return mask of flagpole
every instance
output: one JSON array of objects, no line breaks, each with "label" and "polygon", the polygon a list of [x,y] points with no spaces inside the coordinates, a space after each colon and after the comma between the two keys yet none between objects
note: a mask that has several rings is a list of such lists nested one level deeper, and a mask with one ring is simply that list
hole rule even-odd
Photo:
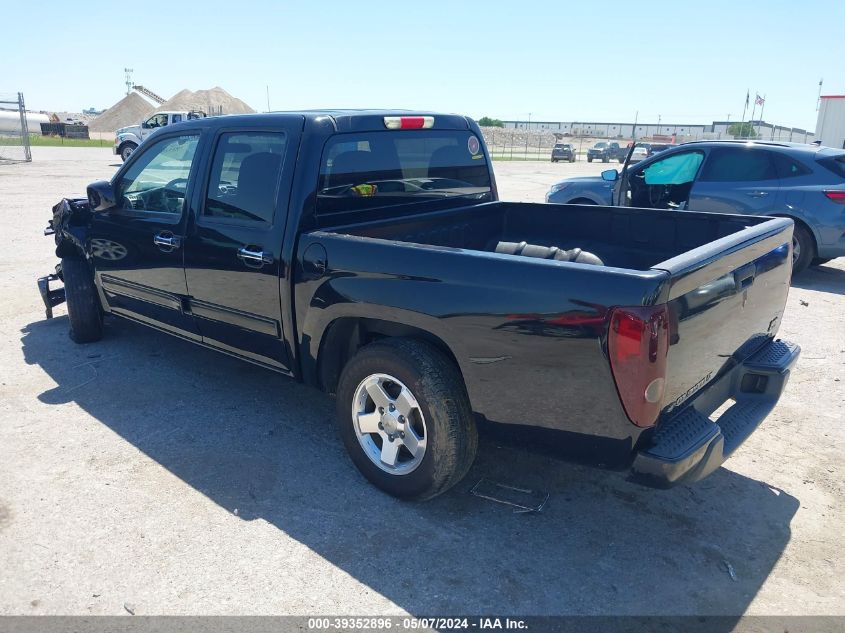
[{"label": "flagpole", "polygon": [[747,107],[750,97],[750,90],[747,89],[747,93],[742,115],[741,124],[739,128],[740,134],[741,135],[744,129],[745,118],[747,111]]},{"label": "flagpole", "polygon": [[759,136],[760,125],[762,121],[763,117],[763,114],[765,106],[766,99],[766,95],[764,93],[764,96],[762,100],[763,102],[761,106],[760,120],[758,121],[757,130],[757,136]]},{"label": "flagpole", "polygon": [[755,101],[753,105],[751,117],[749,121],[750,127],[752,131],[754,128],[753,126],[754,118],[756,110],[757,94],[755,89]]}]

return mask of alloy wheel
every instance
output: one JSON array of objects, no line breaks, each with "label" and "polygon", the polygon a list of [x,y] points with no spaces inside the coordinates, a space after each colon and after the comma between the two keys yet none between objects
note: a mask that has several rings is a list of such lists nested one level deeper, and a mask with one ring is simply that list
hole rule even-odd
[{"label": "alloy wheel", "polygon": [[428,436],[424,415],[413,393],[398,379],[387,374],[372,374],[364,379],[355,390],[352,405],[352,419],[357,439],[370,461],[384,471],[394,475],[405,475],[415,470],[422,462],[426,451]]}]

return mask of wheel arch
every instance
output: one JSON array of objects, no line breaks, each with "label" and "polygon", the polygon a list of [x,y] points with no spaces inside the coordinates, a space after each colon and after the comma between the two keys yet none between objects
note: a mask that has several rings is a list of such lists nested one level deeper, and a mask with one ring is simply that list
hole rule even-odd
[{"label": "wheel arch", "polygon": [[81,259],[85,259],[84,255],[76,245],[69,241],[64,240],[57,245],[55,252],[56,256],[60,258],[68,258],[73,257]]},{"label": "wheel arch", "polygon": [[343,368],[359,349],[372,342],[386,338],[408,338],[426,341],[441,351],[452,361],[460,376],[465,381],[461,366],[451,348],[441,337],[426,329],[404,323],[375,318],[356,316],[341,316],[330,322],[323,332],[318,349],[314,376],[303,376],[305,382],[313,382],[315,386],[330,394],[334,394]]},{"label": "wheel arch", "polygon": [[119,155],[122,154],[123,149],[127,146],[132,145],[136,150],[139,144],[133,140],[125,140],[119,144],[117,154]]},{"label": "wheel arch", "polygon": [[813,256],[817,256],[818,250],[818,238],[815,231],[813,229],[805,220],[795,215],[783,213],[773,213],[772,217],[779,217],[791,219],[797,226],[801,226],[807,230],[813,241],[813,247],[814,251]]},{"label": "wheel arch", "polygon": [[567,202],[566,204],[577,204],[598,205],[602,204],[595,200],[582,194],[577,197]]}]

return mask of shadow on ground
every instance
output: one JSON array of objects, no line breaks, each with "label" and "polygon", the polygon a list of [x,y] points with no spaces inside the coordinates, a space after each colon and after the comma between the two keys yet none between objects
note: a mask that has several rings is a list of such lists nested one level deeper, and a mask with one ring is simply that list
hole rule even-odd
[{"label": "shadow on ground", "polygon": [[[58,405],[72,401],[226,511],[237,509],[242,520],[265,520],[410,613],[581,614],[742,614],[772,570],[790,538],[790,522],[799,505],[796,499],[763,483],[723,469],[698,485],[657,492],[626,482],[623,475],[567,464],[483,437],[478,460],[466,480],[442,497],[423,504],[399,502],[370,487],[351,465],[333,428],[333,402],[320,393],[259,368],[127,322],[110,320],[103,342],[75,347],[68,339],[66,317],[30,324],[22,333],[25,362],[40,366],[59,386],[38,396],[43,403]],[[503,506],[468,495],[469,489],[480,477],[549,491],[548,507],[540,514],[518,515]]]},{"label": "shadow on ground", "polygon": [[845,294],[845,270],[840,269],[829,265],[821,265],[823,266],[811,267],[796,276],[792,279],[792,285],[799,288],[839,294]]}]

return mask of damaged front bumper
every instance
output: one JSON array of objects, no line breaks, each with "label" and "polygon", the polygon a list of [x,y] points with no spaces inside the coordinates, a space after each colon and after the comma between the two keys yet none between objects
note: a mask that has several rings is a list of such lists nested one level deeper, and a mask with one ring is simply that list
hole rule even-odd
[{"label": "damaged front bumper", "polygon": [[65,289],[63,285],[58,288],[50,288],[51,281],[54,283],[59,282],[63,283],[63,278],[61,268],[61,262],[56,267],[56,272],[36,279],[39,291],[45,306],[46,318],[53,318],[53,308],[58,305],[66,301]]},{"label": "damaged front bumper", "polygon": [[[59,282],[63,283],[63,276],[61,262],[55,266],[55,272],[37,279],[37,285],[41,296],[45,306],[46,318],[50,320],[53,316],[53,307],[65,302],[66,298],[65,289],[63,285],[59,288],[50,288],[50,282]],[[44,236],[56,234],[52,224],[44,230]]]}]

